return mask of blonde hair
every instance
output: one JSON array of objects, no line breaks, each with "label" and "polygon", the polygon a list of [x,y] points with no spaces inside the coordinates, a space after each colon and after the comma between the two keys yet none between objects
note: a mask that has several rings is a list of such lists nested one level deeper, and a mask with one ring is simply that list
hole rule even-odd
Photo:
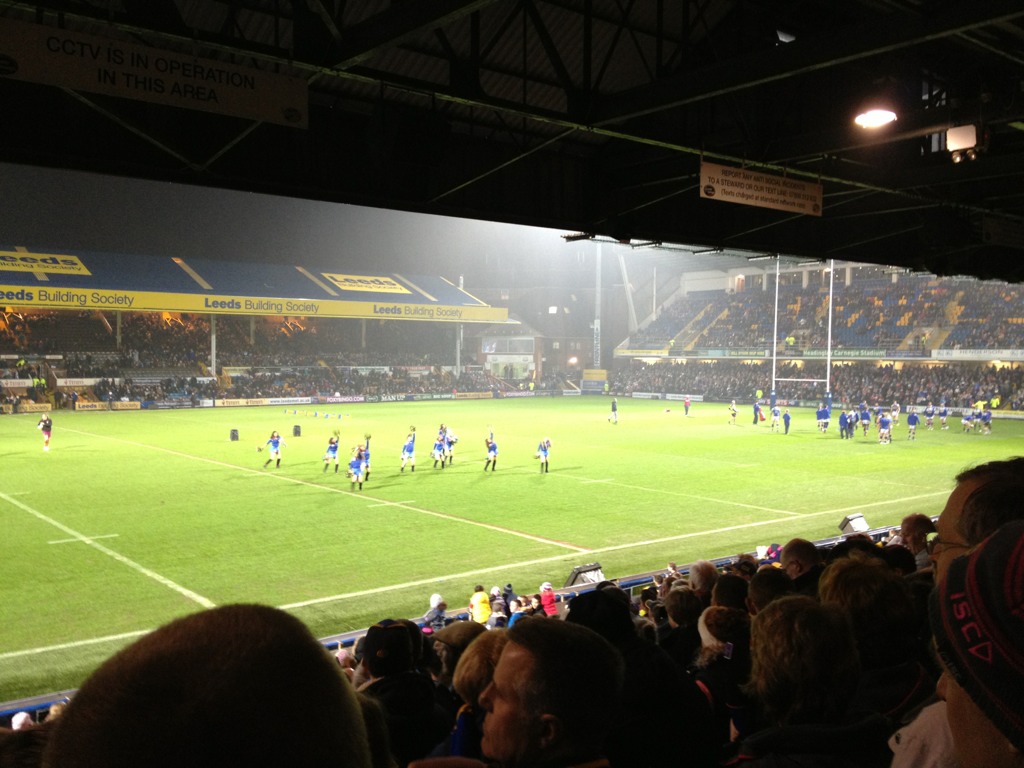
[{"label": "blonde hair", "polygon": [[467,704],[476,707],[480,695],[492,680],[495,668],[508,639],[506,631],[497,628],[481,634],[471,641],[460,657],[455,670],[452,683],[455,690]]}]

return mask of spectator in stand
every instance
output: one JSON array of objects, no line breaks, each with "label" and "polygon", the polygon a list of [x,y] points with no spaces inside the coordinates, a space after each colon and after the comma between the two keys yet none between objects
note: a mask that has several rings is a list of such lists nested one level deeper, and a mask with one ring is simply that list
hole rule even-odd
[{"label": "spectator in stand", "polygon": [[359,690],[376,701],[383,710],[389,736],[391,752],[400,768],[406,766],[413,760],[424,757],[445,738],[452,724],[452,717],[435,700],[434,687],[429,678],[414,670],[413,648],[407,628],[402,622],[386,619],[370,627],[366,632],[361,663],[368,681]]},{"label": "spectator in stand", "polygon": [[745,579],[748,583],[756,573],[758,569],[758,560],[752,555],[744,553],[737,556],[737,559],[733,562],[724,566],[723,571],[724,574],[733,574]]},{"label": "spectator in stand", "polygon": [[717,742],[724,745],[730,741],[731,728],[743,736],[749,719],[749,703],[742,691],[750,676],[750,615],[744,610],[713,606],[702,612],[698,625],[701,643],[694,667],[694,678],[706,697],[713,713]]},{"label": "spectator in stand", "polygon": [[1024,492],[1024,456],[985,463],[966,470],[956,476],[956,485],[939,517],[935,534],[928,543],[930,556],[934,565],[936,582],[940,582],[951,561],[979,543],[1004,523],[1022,517],[1019,499]]},{"label": "spectator in stand", "polygon": [[716,581],[712,592],[711,605],[735,609],[746,612],[746,601],[749,585],[748,581],[737,575],[730,573],[724,573]]},{"label": "spectator in stand", "polygon": [[429,609],[422,619],[425,628],[429,628],[435,634],[441,631],[448,623],[446,614],[448,606],[442,595],[436,593],[431,595],[429,602]]},{"label": "spectator in stand", "polygon": [[726,765],[756,768],[783,765],[829,766],[856,766],[860,768],[888,768],[891,756],[886,743],[891,728],[886,718],[877,714],[864,715],[849,710],[850,694],[856,687],[859,675],[856,645],[846,615],[835,605],[823,605],[805,594],[776,599],[753,619],[751,631],[752,663],[750,681],[745,690],[759,709],[756,728],[735,747],[735,755]]},{"label": "spectator in stand", "polygon": [[716,582],[720,576],[715,564],[705,559],[692,564],[688,574],[688,585],[700,599],[704,607],[710,606],[712,593]]},{"label": "spectator in stand", "polygon": [[837,559],[826,568],[819,583],[820,600],[824,604],[834,604],[844,610],[850,620],[857,646],[861,672],[858,689],[852,696],[852,708],[878,712],[897,721],[920,706],[935,693],[934,679],[921,661],[927,650],[919,640],[916,614],[910,591],[905,579],[896,573],[880,558],[853,552],[849,557]]},{"label": "spectator in stand", "polygon": [[[621,703],[613,723],[608,726],[607,756],[613,766],[629,766],[633,768],[660,767],[673,764],[681,748],[686,750],[688,764],[695,766],[713,765],[719,744],[714,737],[710,708],[697,686],[662,648],[639,637],[632,615],[628,595],[618,586],[607,586],[574,597],[570,602],[566,622],[580,624],[593,630],[614,646],[621,656],[625,671]],[[665,735],[638,745],[637,734],[648,733]]]},{"label": "spectator in stand", "polygon": [[945,701],[955,752],[962,768],[1020,768],[1024,763],[1024,708],[1021,704],[1021,692],[1024,688],[1024,616],[1021,612],[1021,567],[1024,560],[1024,521],[1016,520],[1001,527],[967,556],[953,561],[932,597],[930,615],[937,651],[944,669],[938,691]]},{"label": "spectator in stand", "polygon": [[540,597],[541,607],[544,614],[549,617],[558,615],[558,608],[556,595],[550,582],[545,582],[540,585]]},{"label": "spectator in stand", "polygon": [[935,532],[935,525],[929,516],[919,513],[915,513],[902,518],[900,529],[900,537],[904,546],[909,549],[914,556],[918,570],[923,570],[930,567],[930,561],[927,546],[928,535]]},{"label": "spectator in stand", "polygon": [[463,703],[457,713],[452,731],[442,744],[431,753],[434,755],[460,756],[478,759],[482,759],[481,744],[485,711],[479,705],[480,696],[493,679],[494,670],[508,639],[507,632],[499,629],[480,634],[468,644],[459,659],[453,678],[453,686]]},{"label": "spectator in stand", "polygon": [[755,616],[774,600],[795,593],[794,581],[782,569],[769,565],[760,569],[751,580],[746,603],[747,609],[751,616]]},{"label": "spectator in stand", "polygon": [[491,615],[489,619],[489,626],[494,627],[502,627],[506,625],[509,614],[509,606],[502,590],[498,585],[492,587],[489,595],[489,599],[491,610]]},{"label": "spectator in stand", "polygon": [[821,554],[812,542],[798,537],[789,541],[783,546],[779,561],[784,572],[793,580],[795,593],[816,597],[818,593],[818,583],[824,568]]},{"label": "spectator in stand", "polygon": [[468,646],[478,637],[487,631],[483,625],[472,621],[462,621],[456,620],[440,631],[434,637],[434,651],[439,661],[439,668],[434,676],[436,685],[435,698],[453,719],[461,706],[465,703],[459,695],[454,685],[454,676],[459,661]]},{"label": "spectator in stand", "polygon": [[[355,693],[321,645],[301,622],[283,611],[264,606],[234,605],[210,609],[174,621],[141,638],[106,661],[86,680],[52,728],[42,764],[55,768],[87,766],[170,768],[239,765],[272,768],[283,766],[371,766],[371,753],[363,714]],[[287,725],[282,732],[281,713],[288,713]]]},{"label": "spectator in stand", "polygon": [[[934,567],[935,584],[941,589],[953,560],[970,551],[1006,523],[1023,518],[1019,501],[1024,488],[1024,457],[1014,457],[1009,459],[992,461],[967,469],[956,476],[956,485],[939,517],[936,533],[928,543]],[[894,755],[893,768],[947,767],[951,764],[948,755],[953,736],[947,723],[947,708],[944,700],[923,708],[913,720],[905,723],[889,742]]]},{"label": "spectator in stand", "polygon": [[704,608],[699,597],[689,587],[678,586],[668,591],[664,599],[664,606],[668,616],[669,630],[659,638],[659,645],[674,659],[681,669],[687,670],[693,665],[697,652],[702,644],[697,623]]},{"label": "spectator in stand", "polygon": [[471,620],[480,624],[485,624],[490,616],[491,610],[489,596],[482,584],[477,584],[475,587],[470,599],[468,609]]},{"label": "spectator in stand", "polygon": [[524,619],[508,630],[508,641],[495,668],[492,681],[480,696],[480,704],[486,712],[483,729],[482,752],[504,768],[524,768],[531,766],[601,765],[604,754],[604,739],[619,712],[618,705],[622,681],[622,661],[612,646],[593,631],[567,622]]}]

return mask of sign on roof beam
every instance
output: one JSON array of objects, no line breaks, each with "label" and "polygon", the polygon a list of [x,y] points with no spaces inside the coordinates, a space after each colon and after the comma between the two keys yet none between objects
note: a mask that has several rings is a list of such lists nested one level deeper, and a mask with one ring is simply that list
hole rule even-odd
[{"label": "sign on roof beam", "polygon": [[730,167],[702,161],[701,172],[700,197],[751,206],[816,216],[822,216],[822,186],[818,184],[741,168]]},{"label": "sign on roof beam", "polygon": [[22,23],[0,18],[0,49],[5,57],[4,77],[49,86],[243,118],[299,128],[308,128],[308,86],[305,80],[272,72],[135,44],[122,40],[97,36],[40,24]]}]

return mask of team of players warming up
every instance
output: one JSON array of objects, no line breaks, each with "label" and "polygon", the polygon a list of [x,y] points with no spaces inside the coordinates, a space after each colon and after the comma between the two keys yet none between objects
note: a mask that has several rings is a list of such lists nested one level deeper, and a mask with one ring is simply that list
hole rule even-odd
[{"label": "team of players warming up", "polygon": [[[903,409],[897,401],[888,408],[878,405],[871,408],[863,400],[858,407],[841,410],[838,420],[840,438],[853,439],[860,426],[863,436],[867,437],[871,426],[876,427],[878,443],[885,444],[892,443],[893,431],[899,424]],[[930,402],[919,412],[917,406],[908,406],[905,412],[908,440],[915,441],[922,416],[926,430],[934,430],[937,418],[940,430],[949,430],[950,408],[943,402],[937,407]],[[992,411],[985,401],[979,401],[970,409],[965,410],[961,419],[963,433],[976,431],[981,434],[991,434]],[[823,433],[828,431],[831,421],[830,409],[822,404],[817,411],[817,429]]]},{"label": "team of players warming up", "polygon": [[[365,433],[363,442],[353,448],[346,472],[352,490],[362,490],[363,484],[370,479],[370,449],[371,433]],[[452,429],[442,422],[429,452],[435,469],[445,469],[455,462],[455,447],[459,439]],[[281,449],[288,444],[277,431],[273,431],[265,443],[256,447],[258,452],[269,451],[270,458],[263,464],[264,470],[273,463],[276,469],[281,466]],[[415,425],[410,427],[402,448],[400,459],[400,472],[404,473],[407,467],[414,473],[416,468],[415,446],[417,434]],[[323,475],[333,464],[335,474],[339,473],[343,460],[339,458],[340,430],[336,430],[329,439],[323,457]],[[485,440],[486,457],[483,471],[495,472],[499,451],[492,427],[488,427],[488,436]],[[549,455],[552,443],[547,436],[539,441],[535,455],[540,463],[540,473],[549,472]]]}]

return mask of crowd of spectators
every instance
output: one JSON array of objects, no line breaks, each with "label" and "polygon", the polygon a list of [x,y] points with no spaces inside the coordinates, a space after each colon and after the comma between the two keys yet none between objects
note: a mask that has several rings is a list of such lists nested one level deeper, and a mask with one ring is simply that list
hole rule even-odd
[{"label": "crowd of spectators", "polygon": [[[1012,410],[1024,409],[1024,367],[961,363],[940,365],[853,363],[833,363],[830,374],[833,403],[855,405],[863,401],[871,405],[888,405],[895,401],[905,405],[921,405],[945,403],[951,407],[967,407],[980,400],[995,401]],[[772,368],[769,362],[746,363],[735,359],[703,362],[692,361],[682,364],[667,362],[648,363],[634,361],[613,370],[610,384],[612,391],[627,394],[637,392],[700,395],[706,400],[729,401],[753,401],[758,390],[767,393],[771,390]],[[777,381],[777,397],[809,404],[824,401],[825,386],[823,382]],[[820,372],[799,363],[782,363],[776,367],[776,379],[823,378],[825,361],[819,361]]]},{"label": "crowd of spectators", "polygon": [[512,585],[474,588],[467,608],[453,610],[435,593],[422,620],[385,618],[368,628],[353,646],[327,652],[297,619],[277,609],[255,605],[223,606],[172,621],[110,658],[85,682],[67,706],[38,723],[24,711],[0,732],[0,759],[11,765],[175,766],[232,764],[396,768],[481,768],[721,766],[756,768],[795,765],[823,768],[1020,768],[1024,744],[1020,691],[1024,685],[1024,630],[1018,585],[1024,547],[1024,456],[978,465],[961,472],[938,520],[914,513],[886,535],[851,534],[829,548],[796,537],[762,555],[742,554],[720,566],[704,559],[680,570],[674,563],[634,591],[607,580],[560,598],[546,581],[535,594],[517,594]]},{"label": "crowd of spectators", "polygon": [[[1002,283],[937,278],[925,275],[899,275],[896,280],[877,277],[833,285],[831,330],[834,349],[908,350],[923,354],[933,349],[1003,349],[1024,347],[1024,314],[1019,287]],[[823,349],[828,341],[829,286],[786,283],[779,288],[777,327],[775,291],[755,288],[737,292],[714,290],[692,291],[666,306],[650,324],[633,334],[625,345],[632,349],[771,349],[775,340],[789,339],[786,350]],[[689,327],[698,316],[702,321]]]}]

